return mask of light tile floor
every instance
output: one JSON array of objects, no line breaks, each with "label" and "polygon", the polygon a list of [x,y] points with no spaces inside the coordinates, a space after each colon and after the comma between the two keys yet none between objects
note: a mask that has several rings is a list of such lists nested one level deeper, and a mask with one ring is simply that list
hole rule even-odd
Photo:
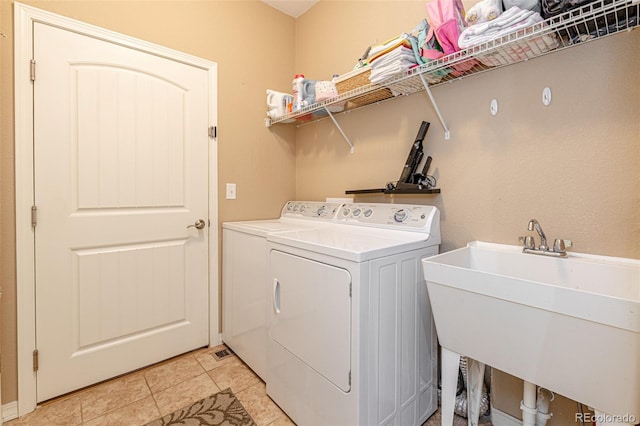
[{"label": "light tile floor", "polygon": [[[258,426],[296,426],[267,395],[264,382],[234,354],[218,360],[213,354],[227,347],[219,347],[199,349],[131,373],[43,403],[31,414],[4,423],[9,426],[48,426],[52,425],[121,426],[142,425],[229,387],[254,420]],[[440,425],[440,415],[437,411],[423,426]],[[466,426],[466,419],[456,416],[454,426]],[[480,423],[487,426],[491,423]]]},{"label": "light tile floor", "polygon": [[20,418],[4,423],[9,426],[28,425],[33,426],[66,425],[110,425],[127,426],[142,425],[229,387],[254,420],[258,426],[285,426],[294,424],[266,394],[265,384],[240,359],[233,355],[217,360],[213,354],[225,346],[196,350],[169,360],[43,403],[33,412]]}]

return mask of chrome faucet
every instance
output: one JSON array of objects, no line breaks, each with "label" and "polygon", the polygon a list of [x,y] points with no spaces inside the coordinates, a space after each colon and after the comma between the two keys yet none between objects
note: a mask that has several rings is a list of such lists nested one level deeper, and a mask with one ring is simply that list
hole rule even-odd
[{"label": "chrome faucet", "polygon": [[528,224],[528,230],[531,231],[535,230],[537,232],[540,237],[541,241],[540,243],[539,250],[548,250],[546,236],[539,222],[535,219],[531,219]]},{"label": "chrome faucet", "polygon": [[556,239],[554,241],[553,247],[551,251],[547,244],[546,236],[539,222],[535,219],[531,219],[528,224],[528,230],[531,231],[535,230],[538,234],[541,240],[538,248],[535,247],[535,241],[533,236],[525,236],[518,238],[524,244],[523,253],[529,253],[560,257],[566,257],[567,255],[566,248],[572,247],[572,240]]}]

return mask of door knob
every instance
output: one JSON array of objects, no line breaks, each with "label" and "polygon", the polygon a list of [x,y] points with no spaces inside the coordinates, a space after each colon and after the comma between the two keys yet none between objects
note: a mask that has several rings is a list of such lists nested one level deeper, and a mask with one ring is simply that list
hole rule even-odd
[{"label": "door knob", "polygon": [[188,227],[186,228],[194,227],[199,230],[203,229],[204,228],[206,224],[204,220],[200,219],[198,219],[194,224],[186,226]]}]

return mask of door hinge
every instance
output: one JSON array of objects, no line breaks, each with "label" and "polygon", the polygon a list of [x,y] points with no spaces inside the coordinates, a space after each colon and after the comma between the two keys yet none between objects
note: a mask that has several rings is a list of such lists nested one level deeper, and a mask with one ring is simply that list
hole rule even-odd
[{"label": "door hinge", "polygon": [[31,59],[30,62],[30,79],[31,81],[35,81],[36,79],[36,61],[33,59]]},{"label": "door hinge", "polygon": [[350,283],[349,288],[349,296],[351,299],[352,295],[352,283]]},{"label": "door hinge", "polygon": [[33,371],[36,372],[38,371],[39,367],[39,353],[37,349],[36,348],[33,352]]},{"label": "door hinge", "polygon": [[210,126],[208,130],[208,136],[211,138],[216,138],[217,136],[217,126]]},{"label": "door hinge", "polygon": [[37,206],[32,206],[31,211],[31,224],[34,229],[37,225]]},{"label": "door hinge", "polygon": [[348,386],[351,387],[351,371],[349,371],[348,376]]}]

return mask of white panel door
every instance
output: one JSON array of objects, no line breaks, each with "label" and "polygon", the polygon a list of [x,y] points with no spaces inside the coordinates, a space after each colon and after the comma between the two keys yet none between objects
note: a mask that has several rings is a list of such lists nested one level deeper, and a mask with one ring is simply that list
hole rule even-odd
[{"label": "white panel door", "polygon": [[41,401],[208,344],[208,228],[186,227],[200,219],[208,221],[208,109],[209,83],[207,70],[44,24],[34,23],[34,57],[38,68],[34,88],[34,178],[37,225],[35,230],[36,284],[36,339],[40,365],[37,374],[37,401]]}]

